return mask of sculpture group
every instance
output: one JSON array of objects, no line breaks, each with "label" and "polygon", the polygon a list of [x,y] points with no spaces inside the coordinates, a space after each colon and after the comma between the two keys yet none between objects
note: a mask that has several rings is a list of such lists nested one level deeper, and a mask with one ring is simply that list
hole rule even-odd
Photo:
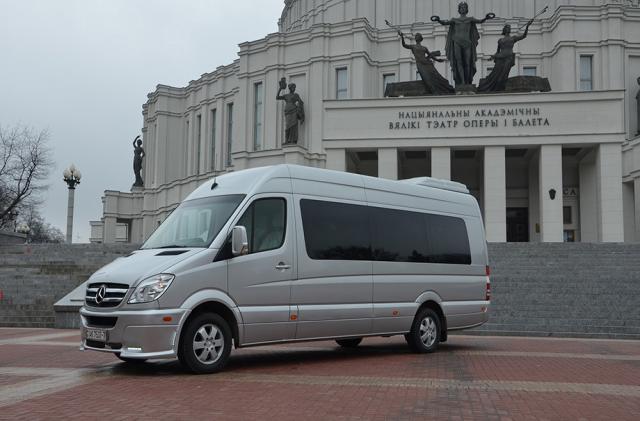
[{"label": "sculpture group", "polygon": [[[477,60],[477,47],[480,39],[477,25],[481,24],[496,17],[495,13],[489,13],[482,19],[478,19],[468,16],[469,10],[468,2],[459,2],[458,8],[459,16],[448,20],[444,20],[435,15],[431,17],[431,21],[449,27],[446,42],[446,57],[449,62],[453,78],[455,82],[455,88],[450,85],[447,79],[442,76],[434,66],[434,61],[443,62],[438,51],[430,52],[426,46],[422,45],[423,37],[420,33],[414,34],[415,44],[407,44],[404,33],[398,30],[403,47],[412,51],[426,94],[443,95],[456,93],[499,92],[506,90],[510,72],[515,63],[514,45],[528,36],[529,28],[535,18],[529,20],[523,33],[519,35],[511,35],[511,25],[505,25],[502,32],[503,37],[498,41],[498,47],[496,53],[490,57],[496,63],[490,74],[482,80],[477,88],[473,85],[474,76],[477,72],[476,64]],[[546,8],[535,16],[545,13]]]}]

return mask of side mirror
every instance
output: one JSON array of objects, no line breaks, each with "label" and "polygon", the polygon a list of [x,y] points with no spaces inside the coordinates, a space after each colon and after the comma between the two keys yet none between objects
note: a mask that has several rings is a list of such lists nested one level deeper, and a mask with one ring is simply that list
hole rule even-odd
[{"label": "side mirror", "polygon": [[231,246],[232,244],[232,253],[234,257],[245,255],[249,252],[248,242],[246,228],[243,226],[235,226],[232,231]]}]

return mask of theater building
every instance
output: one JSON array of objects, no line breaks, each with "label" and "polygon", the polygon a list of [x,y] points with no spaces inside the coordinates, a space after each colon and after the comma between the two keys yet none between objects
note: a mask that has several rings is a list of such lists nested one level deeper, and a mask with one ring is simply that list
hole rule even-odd
[{"label": "theater building", "polygon": [[[475,84],[489,73],[503,26],[510,23],[515,32],[548,3],[550,9],[531,25],[528,37],[515,45],[516,60],[511,75],[534,75],[548,78],[552,92],[485,94],[384,98],[386,84],[419,79],[411,52],[402,47],[396,31],[385,24],[387,19],[407,33],[423,33],[425,47],[444,51],[448,28],[430,22],[432,14],[446,19],[457,16],[457,0],[286,0],[277,32],[239,46],[238,60],[203,75],[185,87],[158,86],[143,106],[143,136],[146,155],[143,165],[144,188],[134,188],[129,192],[105,191],[103,217],[92,224],[92,242],[142,242],[181,200],[206,179],[231,171],[282,163],[299,164],[393,179],[427,176],[464,182],[483,208],[488,242],[640,242],[640,131],[636,98],[640,73],[640,8],[637,0],[469,0],[470,14],[480,18],[493,11],[498,17],[478,26],[480,36]],[[284,104],[275,99],[280,78],[295,83],[304,103],[306,117],[296,145],[284,145]],[[453,80],[448,63],[437,63],[441,75]]]}]

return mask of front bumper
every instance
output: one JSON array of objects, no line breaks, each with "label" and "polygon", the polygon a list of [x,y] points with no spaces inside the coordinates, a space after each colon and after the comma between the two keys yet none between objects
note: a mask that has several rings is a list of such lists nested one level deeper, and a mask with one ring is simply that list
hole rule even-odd
[{"label": "front bumper", "polygon": [[[182,325],[189,311],[183,309],[125,311],[115,311],[111,312],[97,311],[84,307],[80,310],[81,320],[81,350],[90,350],[115,353],[126,358],[151,359],[168,359],[177,357],[178,336]],[[94,329],[104,331],[106,337],[104,342],[87,339],[87,329]]]}]

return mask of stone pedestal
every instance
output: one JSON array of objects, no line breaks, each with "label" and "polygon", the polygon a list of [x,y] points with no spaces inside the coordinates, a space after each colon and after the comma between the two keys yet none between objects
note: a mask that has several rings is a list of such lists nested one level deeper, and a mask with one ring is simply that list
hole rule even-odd
[{"label": "stone pedestal", "polygon": [[473,95],[477,93],[477,88],[475,85],[471,84],[464,84],[462,85],[457,85],[455,88],[456,95]]}]

